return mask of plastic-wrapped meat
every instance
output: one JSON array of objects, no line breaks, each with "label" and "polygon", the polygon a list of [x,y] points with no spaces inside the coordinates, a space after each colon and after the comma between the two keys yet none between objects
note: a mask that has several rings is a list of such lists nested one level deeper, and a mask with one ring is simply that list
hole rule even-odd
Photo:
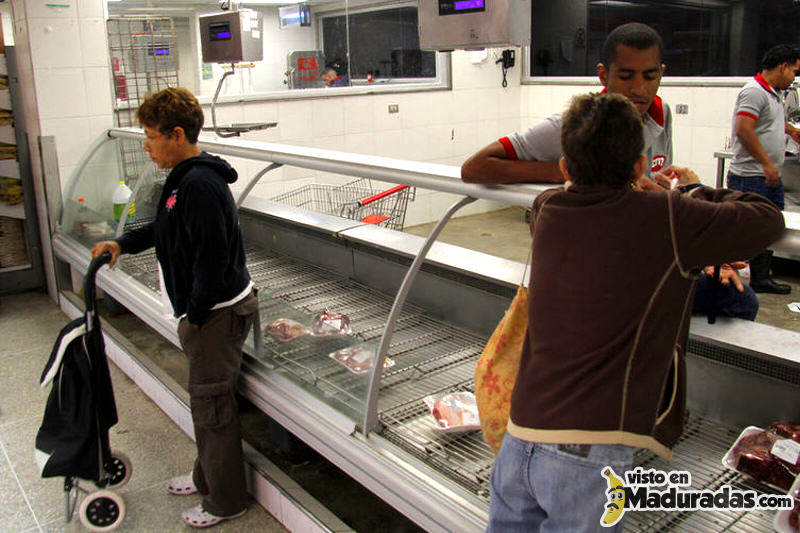
[{"label": "plastic-wrapped meat", "polygon": [[288,342],[298,337],[309,334],[308,329],[301,324],[293,320],[282,318],[280,318],[268,324],[265,329],[272,337],[281,342]]},{"label": "plastic-wrapped meat", "polygon": [[736,470],[746,474],[759,481],[771,484],[784,490],[788,490],[795,478],[800,472],[800,466],[790,464],[777,458],[771,454],[772,447],[779,437],[770,431],[763,431],[742,437],[735,445],[733,449]]},{"label": "plastic-wrapped meat", "polygon": [[424,400],[436,422],[438,429],[446,431],[468,431],[480,429],[480,423],[475,396],[470,392],[453,392],[455,393],[439,394],[426,397]]},{"label": "plastic-wrapped meat", "polygon": [[[330,353],[329,356],[343,365],[349,370],[356,374],[366,374],[373,366],[376,355],[375,351],[364,346],[353,346]],[[384,360],[383,368],[386,369],[394,366],[395,362],[387,356]]]},{"label": "plastic-wrapped meat", "polygon": [[800,443],[800,424],[794,424],[786,422],[775,422],[770,427],[770,431],[771,431],[780,437],[790,439]]},{"label": "plastic-wrapped meat", "polygon": [[313,320],[311,326],[312,335],[348,335],[352,333],[351,323],[348,315],[335,313],[325,307],[322,312],[316,315]]}]

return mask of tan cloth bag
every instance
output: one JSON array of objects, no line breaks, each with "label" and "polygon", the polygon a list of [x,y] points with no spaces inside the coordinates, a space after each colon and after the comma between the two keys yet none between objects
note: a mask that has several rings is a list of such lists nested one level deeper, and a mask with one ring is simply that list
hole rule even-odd
[{"label": "tan cloth bag", "polygon": [[474,375],[475,393],[482,431],[485,439],[496,455],[498,453],[505,434],[510,411],[510,399],[517,375],[528,322],[528,288],[521,284],[508,309],[491,336],[478,361]]}]

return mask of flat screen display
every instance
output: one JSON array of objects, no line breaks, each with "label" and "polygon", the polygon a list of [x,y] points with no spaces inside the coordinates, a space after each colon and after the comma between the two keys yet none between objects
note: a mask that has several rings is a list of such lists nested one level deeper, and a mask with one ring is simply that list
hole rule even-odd
[{"label": "flat screen display", "polygon": [[230,22],[219,22],[221,23],[210,24],[209,27],[210,41],[230,40],[231,38]]},{"label": "flat screen display", "polygon": [[450,15],[485,11],[485,0],[439,0],[439,15]]},{"label": "flat screen display", "polygon": [[476,9],[483,10],[485,7],[484,0],[457,0],[454,4],[456,11],[474,10]]}]

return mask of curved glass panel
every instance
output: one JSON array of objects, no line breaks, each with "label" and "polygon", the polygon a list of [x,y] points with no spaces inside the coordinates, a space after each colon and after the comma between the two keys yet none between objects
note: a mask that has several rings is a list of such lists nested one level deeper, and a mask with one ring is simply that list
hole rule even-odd
[{"label": "curved glass panel", "polygon": [[75,178],[74,186],[67,188],[66,196],[63,200],[63,216],[60,231],[74,238],[83,244],[90,247],[99,240],[113,238],[117,225],[114,218],[112,196],[119,181],[124,179],[121,155],[119,148],[120,140],[115,139],[106,143],[99,148]]}]

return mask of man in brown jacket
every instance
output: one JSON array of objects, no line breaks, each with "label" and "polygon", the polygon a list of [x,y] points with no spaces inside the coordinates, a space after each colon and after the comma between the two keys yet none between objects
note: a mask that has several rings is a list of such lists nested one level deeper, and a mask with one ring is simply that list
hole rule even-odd
[{"label": "man in brown jacket", "polygon": [[704,265],[718,264],[753,255],[781,236],[784,225],[780,211],[762,196],[703,187],[692,171],[678,168],[682,184],[676,191],[638,191],[630,186],[644,172],[642,121],[635,107],[624,96],[592,94],[576,97],[564,117],[561,139],[564,156],[558,164],[569,180],[565,187],[546,191],[536,198],[532,210],[533,257],[531,270],[528,333],[513,394],[508,430],[492,474],[489,531],[540,531],[578,532],[622,530],[621,516],[601,524],[606,506],[607,481],[600,472],[609,465],[620,477],[631,467],[635,448],[646,448],[667,459],[682,432],[685,406],[685,351],[695,281]]}]

